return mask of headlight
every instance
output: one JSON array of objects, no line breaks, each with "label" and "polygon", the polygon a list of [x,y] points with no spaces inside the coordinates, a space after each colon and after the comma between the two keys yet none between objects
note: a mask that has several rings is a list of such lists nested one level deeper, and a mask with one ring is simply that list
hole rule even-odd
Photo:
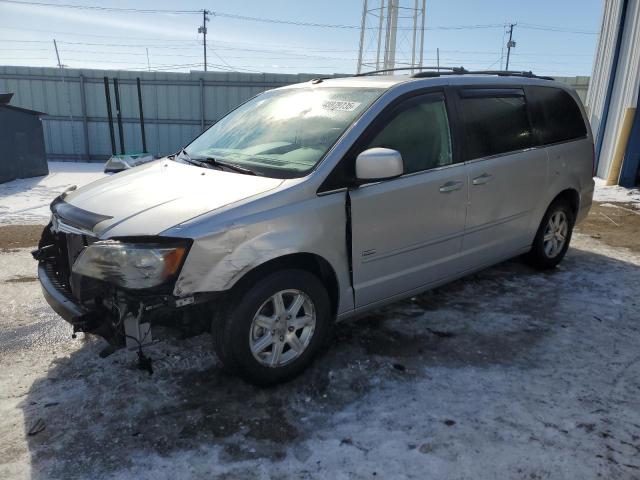
[{"label": "headlight", "polygon": [[85,248],[77,258],[72,269],[74,273],[116,284],[125,288],[136,289],[148,288],[159,285],[176,273],[182,264],[187,249],[185,245],[166,245],[135,243],[129,243],[112,240],[97,242]]}]

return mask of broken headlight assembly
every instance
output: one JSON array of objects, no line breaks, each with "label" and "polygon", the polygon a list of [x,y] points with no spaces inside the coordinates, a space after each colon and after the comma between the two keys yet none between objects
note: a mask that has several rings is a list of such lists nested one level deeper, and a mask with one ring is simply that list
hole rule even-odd
[{"label": "broken headlight assembly", "polygon": [[111,283],[129,289],[144,289],[154,287],[162,284],[177,274],[183,263],[190,245],[184,241],[167,244],[140,243],[115,240],[107,240],[94,243],[84,248],[76,260],[72,268],[74,273]]}]

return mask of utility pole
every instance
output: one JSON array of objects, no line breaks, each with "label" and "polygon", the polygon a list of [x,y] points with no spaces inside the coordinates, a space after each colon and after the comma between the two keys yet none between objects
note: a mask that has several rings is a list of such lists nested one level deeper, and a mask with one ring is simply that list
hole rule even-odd
[{"label": "utility pole", "polygon": [[207,72],[207,42],[206,44],[207,29],[206,24],[209,20],[208,14],[212,13],[204,8],[202,12],[203,14],[203,24],[198,29],[198,33],[203,33],[203,39],[204,61],[204,71]]},{"label": "utility pole", "polygon": [[437,67],[437,71],[440,71],[440,63],[439,46],[437,49]]},{"label": "utility pole", "polygon": [[56,41],[57,40],[53,39],[54,46],[57,59],[58,67],[62,69],[64,66],[61,62],[59,53]]},{"label": "utility pole", "polygon": [[509,66],[510,54],[511,48],[515,48],[516,46],[516,42],[512,40],[513,33],[513,29],[517,24],[512,23],[510,24],[509,35],[509,40],[507,44],[507,49],[506,68],[504,68],[508,71],[509,70]]},{"label": "utility pole", "polygon": [[149,56],[148,48],[146,48],[146,54],[148,66],[148,71],[151,71],[150,65]]}]

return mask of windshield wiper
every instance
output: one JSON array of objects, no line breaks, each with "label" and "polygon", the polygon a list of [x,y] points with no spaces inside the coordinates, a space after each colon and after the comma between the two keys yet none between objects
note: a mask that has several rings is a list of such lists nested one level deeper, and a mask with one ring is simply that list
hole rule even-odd
[{"label": "windshield wiper", "polygon": [[250,175],[261,176],[258,172],[242,166],[224,161],[218,160],[212,157],[205,157],[196,159],[208,164],[222,168],[227,168],[231,170],[235,171],[239,173]]},{"label": "windshield wiper", "polygon": [[205,168],[212,168],[210,163],[202,161],[198,159],[193,159],[188,153],[185,149],[183,149],[174,156],[176,158],[182,160],[190,164],[198,166]]}]

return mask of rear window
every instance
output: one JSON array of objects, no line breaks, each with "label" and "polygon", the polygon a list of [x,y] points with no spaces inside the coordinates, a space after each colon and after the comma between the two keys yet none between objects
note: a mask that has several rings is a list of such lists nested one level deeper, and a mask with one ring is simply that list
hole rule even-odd
[{"label": "rear window", "polygon": [[468,89],[460,92],[465,134],[465,143],[468,160],[524,149],[532,146],[532,136],[523,89]]},{"label": "rear window", "polygon": [[531,109],[534,131],[541,144],[548,144],[567,141],[579,138],[585,137],[587,132],[581,112],[576,102],[569,93],[560,88],[537,86],[527,87],[527,99]]}]

